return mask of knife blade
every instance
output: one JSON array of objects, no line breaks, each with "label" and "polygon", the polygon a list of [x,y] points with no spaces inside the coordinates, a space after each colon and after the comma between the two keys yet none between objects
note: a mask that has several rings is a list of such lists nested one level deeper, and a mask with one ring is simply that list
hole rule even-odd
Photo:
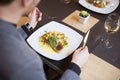
[{"label": "knife blade", "polygon": [[84,48],[87,42],[90,31],[90,29],[85,36],[83,42],[83,46]]}]

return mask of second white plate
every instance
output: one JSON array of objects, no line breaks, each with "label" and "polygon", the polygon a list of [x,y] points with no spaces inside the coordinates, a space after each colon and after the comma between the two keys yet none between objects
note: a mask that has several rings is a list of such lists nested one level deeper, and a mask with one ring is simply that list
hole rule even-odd
[{"label": "second white plate", "polygon": [[107,8],[98,8],[94,6],[93,5],[88,3],[88,2],[85,1],[87,0],[79,0],[79,4],[86,8],[95,12],[103,14],[107,14],[113,12],[119,5],[119,0],[107,0],[110,1],[110,4],[105,7]]}]

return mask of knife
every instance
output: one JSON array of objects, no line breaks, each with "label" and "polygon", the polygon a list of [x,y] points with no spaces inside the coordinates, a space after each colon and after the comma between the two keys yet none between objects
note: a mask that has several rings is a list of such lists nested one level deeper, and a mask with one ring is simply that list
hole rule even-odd
[{"label": "knife", "polygon": [[83,48],[84,48],[87,42],[88,37],[90,32],[90,29],[85,36],[83,42]]}]

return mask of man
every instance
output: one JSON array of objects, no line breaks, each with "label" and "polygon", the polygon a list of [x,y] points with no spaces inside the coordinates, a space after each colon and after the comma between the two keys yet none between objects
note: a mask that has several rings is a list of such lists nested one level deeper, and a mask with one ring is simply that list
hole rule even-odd
[{"label": "man", "polygon": [[[36,53],[26,44],[25,39],[29,33],[29,31],[36,26],[37,22],[41,20],[42,13],[40,12],[38,8],[34,7],[39,3],[40,0],[0,0],[0,79],[3,80],[46,80],[46,76],[43,68],[43,64],[41,59],[37,53]],[[78,49],[74,52],[73,57],[71,61],[71,63],[69,67],[64,73],[60,80],[80,80],[79,76],[80,72],[80,68],[84,65],[87,60],[89,55],[87,46],[86,48],[83,47]],[[29,17],[29,20],[27,24],[18,29],[16,28],[16,24],[17,24],[21,16],[28,14],[30,12],[31,12],[28,17]]]}]

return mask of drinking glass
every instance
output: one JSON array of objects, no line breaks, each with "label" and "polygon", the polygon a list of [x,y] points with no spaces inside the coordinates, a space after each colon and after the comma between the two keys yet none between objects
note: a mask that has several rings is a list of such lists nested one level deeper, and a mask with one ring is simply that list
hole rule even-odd
[{"label": "drinking glass", "polygon": [[71,0],[60,0],[61,3],[67,4],[71,3]]},{"label": "drinking glass", "polygon": [[106,34],[102,40],[102,41],[105,45],[106,48],[112,48],[112,45],[110,41],[109,40],[110,35],[113,34],[114,34],[119,30],[120,26],[120,18],[119,14],[115,13],[111,13],[111,15],[110,13],[105,21],[104,26],[104,27],[106,31]]}]

